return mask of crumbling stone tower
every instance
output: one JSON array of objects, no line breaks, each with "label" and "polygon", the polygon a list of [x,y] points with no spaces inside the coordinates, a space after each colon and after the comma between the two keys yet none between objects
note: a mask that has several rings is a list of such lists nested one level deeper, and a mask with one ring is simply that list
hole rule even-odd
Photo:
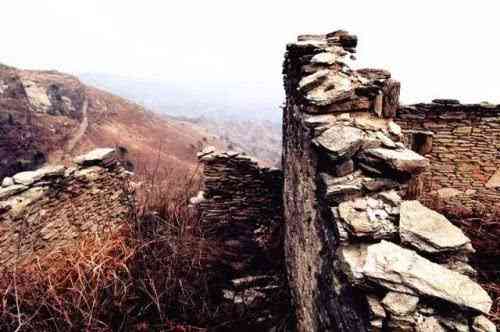
[{"label": "crumbling stone tower", "polygon": [[467,263],[467,255],[473,251],[470,240],[444,217],[415,201],[403,201],[409,181],[428,166],[429,160],[403,146],[400,127],[392,120],[399,107],[399,84],[388,71],[368,69],[353,70],[348,63],[354,59],[357,37],[343,31],[338,31],[325,35],[300,35],[298,41],[288,45],[284,65],[286,104],[284,115],[284,154],[283,158],[284,180],[285,247],[289,284],[294,302],[298,331],[492,331],[492,324],[481,314],[487,314],[492,303],[487,293],[471,279],[475,272]]}]

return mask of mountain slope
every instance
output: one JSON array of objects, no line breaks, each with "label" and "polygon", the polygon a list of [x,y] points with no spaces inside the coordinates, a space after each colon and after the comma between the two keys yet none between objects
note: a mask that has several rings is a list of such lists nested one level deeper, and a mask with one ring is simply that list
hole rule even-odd
[{"label": "mountain slope", "polygon": [[209,82],[163,81],[159,79],[149,78],[140,79],[131,77],[88,73],[79,75],[82,80],[94,86],[101,87],[116,94],[151,108],[160,113],[181,117],[187,121],[207,129],[211,133],[221,138],[228,148],[245,152],[259,159],[261,163],[270,166],[280,165],[281,155],[281,113],[280,105],[283,99],[281,86],[271,87],[265,82],[246,81],[234,82]]},{"label": "mountain slope", "polygon": [[77,154],[95,147],[112,146],[123,146],[129,153],[128,158],[140,169],[161,166],[188,173],[196,168],[196,152],[204,145],[221,145],[217,139],[195,124],[153,114],[140,106],[124,99],[92,87],[86,86],[73,76],[53,71],[36,71],[20,70],[5,66],[0,66],[0,179],[19,171],[32,169],[47,161],[59,162],[68,160]]}]

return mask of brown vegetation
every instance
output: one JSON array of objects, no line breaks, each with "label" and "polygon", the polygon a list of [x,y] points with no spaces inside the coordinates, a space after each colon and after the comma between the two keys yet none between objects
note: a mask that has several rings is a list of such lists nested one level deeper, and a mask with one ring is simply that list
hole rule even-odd
[{"label": "brown vegetation", "polygon": [[[76,77],[53,71],[34,71],[0,68],[0,81],[4,82],[8,88],[0,96],[0,158],[2,166],[0,170],[0,179],[24,170],[34,169],[46,161],[58,163],[98,147],[114,146],[118,145],[126,147],[129,152],[129,158],[136,164],[142,162],[151,166],[159,149],[161,154],[164,166],[176,169],[184,175],[191,173],[196,167],[196,153],[202,145],[222,146],[219,140],[202,128],[190,122],[160,116],[147,111],[141,106],[106,92],[82,84]],[[44,109],[29,97],[25,87],[26,81],[47,94],[47,98],[54,94],[51,107]],[[66,144],[75,137],[84,118],[83,109],[86,100],[88,104],[87,116],[88,126],[72,151],[65,151]],[[71,106],[58,105],[66,100]]]},{"label": "brown vegetation", "polygon": [[473,266],[479,273],[478,279],[483,288],[487,290],[494,301],[492,310],[489,318],[500,328],[500,240],[500,210],[489,211],[476,209],[454,207],[451,208],[434,200],[434,203],[426,204],[446,215],[453,223],[462,229],[471,240],[476,252],[472,257],[471,262]]},{"label": "brown vegetation", "polygon": [[[200,326],[212,325],[218,314],[217,297],[212,294],[216,276],[212,272],[211,266],[217,245],[206,241],[198,224],[199,218],[187,207],[187,199],[196,188],[195,177],[183,178],[159,166],[155,168],[143,168],[143,175],[149,181],[143,181],[137,201],[129,202],[135,207],[128,223],[117,232],[104,234],[95,234],[68,248],[62,248],[44,257],[37,258],[36,263],[1,272],[0,281],[1,294],[0,317],[0,331],[198,331],[204,330],[186,326],[185,321]],[[130,183],[124,183],[128,190],[133,190]]]}]

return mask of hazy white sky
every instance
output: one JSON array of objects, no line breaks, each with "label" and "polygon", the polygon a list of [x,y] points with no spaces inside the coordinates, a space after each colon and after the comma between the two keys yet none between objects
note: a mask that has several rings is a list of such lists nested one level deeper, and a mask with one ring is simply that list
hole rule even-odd
[{"label": "hazy white sky", "polygon": [[297,34],[327,32],[342,28],[357,34],[360,40],[358,50],[359,66],[370,66],[390,69],[394,77],[402,81],[402,97],[404,102],[427,101],[435,97],[455,97],[467,102],[491,101],[500,103],[500,90],[498,81],[500,77],[500,2],[496,0],[454,0],[385,1],[255,0],[249,1],[227,0],[25,0],[2,0],[0,25],[0,62],[25,68],[52,69],[74,73],[97,72],[139,77],[153,77],[168,81],[182,80],[194,85],[216,83],[229,85],[236,81],[258,82],[272,90],[281,91],[281,63],[286,43],[293,40]]}]

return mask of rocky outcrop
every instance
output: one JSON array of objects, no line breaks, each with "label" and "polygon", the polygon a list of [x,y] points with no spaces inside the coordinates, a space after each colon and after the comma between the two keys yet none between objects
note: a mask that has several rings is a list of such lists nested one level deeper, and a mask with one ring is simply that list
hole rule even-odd
[{"label": "rocky outcrop", "polygon": [[67,245],[84,236],[99,232],[106,232],[124,225],[129,215],[128,197],[124,185],[130,174],[121,166],[114,149],[97,149],[77,158],[75,166],[70,167],[60,166],[46,166],[36,170],[18,173],[11,178],[5,178],[0,189],[0,264],[6,269],[16,264],[30,263],[35,257],[42,257],[52,251]]},{"label": "rocky outcrop", "polygon": [[7,67],[0,67],[0,179],[22,171],[33,170],[44,164],[49,158],[49,152],[62,148],[72,130],[76,128],[82,115],[81,110],[85,93],[84,87],[76,78],[58,73],[48,72],[22,71]]},{"label": "rocky outcrop", "polygon": [[349,65],[355,54],[355,37],[342,30],[330,34],[300,36],[297,42],[288,45],[284,65],[285,88],[287,96],[284,119],[284,210],[286,227],[285,246],[289,282],[299,331],[474,331],[473,322],[482,320],[491,308],[492,301],[488,295],[469,275],[467,257],[473,250],[469,239],[443,216],[414,201],[404,201],[414,177],[429,167],[429,160],[406,146],[402,130],[393,120],[399,108],[399,85],[387,71],[370,69],[354,70]]},{"label": "rocky outcrop", "polygon": [[228,330],[242,329],[247,330],[272,331],[277,325],[281,324],[288,311],[288,292],[286,286],[284,269],[283,244],[282,175],[281,170],[260,167],[256,160],[242,153],[217,151],[209,146],[197,155],[203,166],[203,189],[190,202],[200,211],[203,230],[212,241],[220,244],[222,250],[218,257],[224,285],[218,290],[222,294],[223,303],[222,307],[228,321],[235,321],[228,326]]}]

